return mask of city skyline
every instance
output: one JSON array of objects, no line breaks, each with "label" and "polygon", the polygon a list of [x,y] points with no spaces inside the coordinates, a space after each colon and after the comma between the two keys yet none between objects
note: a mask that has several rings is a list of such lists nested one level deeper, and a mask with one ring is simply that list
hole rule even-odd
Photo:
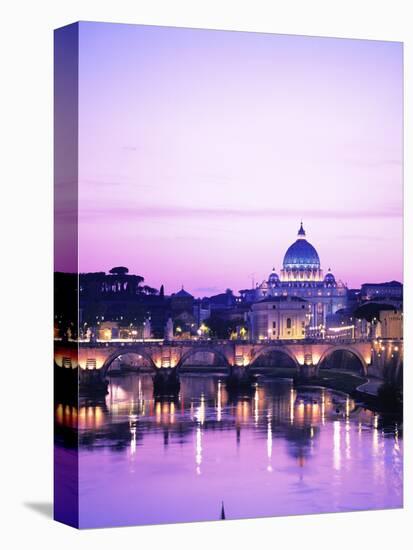
[{"label": "city skyline", "polygon": [[309,241],[317,248],[325,273],[330,266],[336,277],[354,288],[365,282],[402,281],[402,47],[400,43],[139,26],[81,23],[79,27],[80,52],[79,73],[79,271],[107,270],[116,265],[126,265],[132,273],[140,273],[151,286],[165,285],[168,294],[183,287],[196,296],[218,293],[229,287],[236,291],[267,278],[273,266],[278,273],[286,248],[294,241],[300,220],[304,221]]},{"label": "city skyline", "polygon": [[[216,293],[222,293],[229,289],[235,294],[244,289],[232,287],[231,284],[224,284],[221,288],[215,287],[196,288],[193,292],[185,283],[185,275],[181,277],[182,281],[177,288],[168,288],[166,281],[160,283],[157,288],[164,287],[164,294],[171,295],[182,289],[188,291],[198,298],[204,297]],[[268,278],[271,273],[264,274],[250,273],[250,278],[249,283],[243,288],[246,289],[253,289]],[[337,277],[337,281],[341,282],[348,288],[358,288],[363,284],[377,284],[395,281],[403,283],[402,277],[400,280],[395,279],[379,280],[372,280],[362,279],[358,286],[352,286],[341,278]],[[127,267],[129,275],[138,275],[143,277],[146,285],[153,286],[151,282],[147,278],[144,272],[139,272],[131,270],[128,265],[120,263],[118,267]],[[118,266],[112,266],[106,268],[93,270],[92,272],[102,272],[109,273],[109,271]],[[279,274],[282,268],[282,259],[278,269],[275,264],[271,270]],[[330,264],[328,268],[322,266],[322,271],[326,274],[333,271]],[[300,222],[301,228],[304,222]],[[290,244],[294,243],[293,239]]]}]

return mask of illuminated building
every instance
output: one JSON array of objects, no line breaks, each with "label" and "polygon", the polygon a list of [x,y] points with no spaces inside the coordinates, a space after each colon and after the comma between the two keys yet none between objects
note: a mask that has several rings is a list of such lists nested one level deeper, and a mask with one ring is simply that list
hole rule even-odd
[{"label": "illuminated building", "polygon": [[98,340],[109,340],[119,338],[119,322],[114,322],[106,321],[98,324],[97,335]]},{"label": "illuminated building", "polygon": [[252,338],[256,340],[300,339],[306,338],[306,326],[308,322],[310,308],[310,304],[305,300],[296,296],[270,296],[252,304],[249,316]]},{"label": "illuminated building", "polygon": [[378,316],[378,322],[376,326],[376,332],[374,336],[384,338],[403,339],[403,314],[401,310],[380,310]]},{"label": "illuminated building", "polygon": [[370,301],[366,301],[353,312],[352,319],[358,329],[359,325],[364,331],[356,331],[356,337],[379,338],[388,338],[403,339],[403,310],[390,304]]},{"label": "illuminated building", "polygon": [[314,246],[307,240],[305,231],[301,222],[296,241],[286,251],[279,277],[274,268],[267,279],[250,291],[240,291],[245,301],[257,302],[267,298],[276,297],[296,297],[307,301],[309,305],[307,313],[308,317],[306,321],[310,335],[316,335],[324,330],[327,316],[332,314],[346,306],[347,288],[341,281],[337,281],[330,269],[324,276],[318,253]]},{"label": "illuminated building", "polygon": [[361,285],[360,298],[363,301],[386,301],[403,302],[403,284],[397,281],[389,281],[391,282],[377,283],[365,283]]}]

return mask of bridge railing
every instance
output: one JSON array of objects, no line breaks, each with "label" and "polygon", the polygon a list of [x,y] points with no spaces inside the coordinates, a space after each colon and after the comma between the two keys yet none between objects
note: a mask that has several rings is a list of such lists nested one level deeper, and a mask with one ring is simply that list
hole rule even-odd
[{"label": "bridge railing", "polygon": [[77,343],[82,347],[92,347],[96,348],[113,347],[133,347],[141,345],[158,347],[159,346],[172,346],[177,347],[182,346],[189,347],[204,347],[210,345],[251,345],[274,346],[303,345],[325,344],[328,345],[350,345],[360,343],[371,343],[376,339],[372,338],[356,338],[352,339],[346,338],[332,340],[328,339],[307,338],[303,339],[263,340],[238,340],[210,339],[193,339],[183,340],[179,339],[171,340],[155,339],[105,340],[97,340],[93,341],[87,340],[78,340]]}]

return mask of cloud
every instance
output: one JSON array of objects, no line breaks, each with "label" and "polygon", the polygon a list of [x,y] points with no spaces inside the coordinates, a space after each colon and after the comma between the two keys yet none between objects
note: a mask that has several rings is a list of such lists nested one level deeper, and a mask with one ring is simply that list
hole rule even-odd
[{"label": "cloud", "polygon": [[349,159],[343,162],[346,164],[351,164],[356,166],[375,167],[393,166],[397,166],[401,168],[403,166],[403,162],[401,160],[393,159],[374,160],[356,159]]},{"label": "cloud", "polygon": [[124,181],[120,181],[116,179],[91,179],[83,178],[79,180],[79,185],[83,185],[87,187],[93,186],[102,187],[102,186],[107,187],[118,187],[123,185],[128,186],[133,186],[136,190],[136,188],[143,189],[152,189],[152,186],[148,184],[147,185],[138,183],[131,181],[126,180]]},{"label": "cloud", "polygon": [[337,235],[336,238],[342,240],[347,240],[366,241],[370,242],[373,241],[383,241],[386,239],[382,236],[366,235]]},{"label": "cloud", "polygon": [[195,292],[204,293],[214,293],[212,292],[218,293],[223,291],[221,290],[220,289],[220,288],[212,286],[207,286],[205,287],[199,287],[194,289]]},{"label": "cloud", "polygon": [[96,220],[100,218],[120,220],[124,219],[149,218],[155,219],[192,218],[215,219],[220,218],[224,219],[230,217],[243,219],[264,218],[274,218],[278,217],[287,218],[297,217],[301,218],[338,219],[368,219],[391,218],[401,218],[403,214],[402,207],[390,206],[386,209],[332,210],[311,209],[305,210],[281,209],[275,208],[253,209],[211,208],[172,206],[168,207],[146,206],[113,206],[98,207],[88,206],[81,208],[79,213],[81,220]]},{"label": "cloud", "polygon": [[123,184],[124,182],[117,181],[113,180],[90,179],[82,179],[80,180],[79,181],[79,185],[84,185],[91,186],[89,185],[96,186],[118,186]]}]

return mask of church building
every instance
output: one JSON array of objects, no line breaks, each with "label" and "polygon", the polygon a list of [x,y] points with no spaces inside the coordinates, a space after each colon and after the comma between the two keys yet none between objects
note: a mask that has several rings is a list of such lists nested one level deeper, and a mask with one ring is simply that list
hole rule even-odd
[{"label": "church building", "polygon": [[[282,267],[278,275],[274,268],[267,279],[256,285],[256,289],[239,291],[244,301],[255,303],[272,298],[282,297],[299,298],[306,301],[309,305],[305,309],[307,318],[305,323],[307,336],[317,335],[325,330],[327,316],[347,306],[347,287],[339,279],[337,281],[330,268],[324,276],[317,250],[306,238],[306,233],[301,222],[296,241],[287,250],[284,256]],[[254,310],[258,311],[258,307],[252,307],[251,315],[253,324]],[[300,319],[300,335],[302,322]]]}]

